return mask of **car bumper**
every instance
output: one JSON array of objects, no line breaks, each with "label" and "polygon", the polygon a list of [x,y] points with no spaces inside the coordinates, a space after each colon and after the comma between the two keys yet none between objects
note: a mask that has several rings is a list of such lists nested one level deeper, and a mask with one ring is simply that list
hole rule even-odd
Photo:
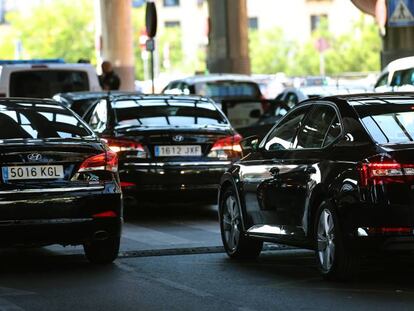
[{"label": "car bumper", "polygon": [[414,250],[414,207],[402,205],[389,205],[385,207],[373,205],[364,205],[352,208],[348,208],[345,212],[343,209],[341,217],[342,221],[342,227],[352,246],[360,250],[391,250]]},{"label": "car bumper", "polygon": [[90,187],[75,187],[36,189],[8,190],[0,191],[0,246],[8,246],[22,244],[26,245],[71,244],[82,244],[90,240],[113,236],[120,236],[123,216],[122,197],[119,187],[112,183]]},{"label": "car bumper", "polygon": [[221,177],[231,164],[231,162],[201,162],[197,163],[191,162],[187,163],[183,162],[179,163],[131,163],[127,166],[122,166],[120,173],[121,184],[125,195],[149,195],[162,192],[178,195],[186,195],[197,194],[203,197],[212,197],[215,201]]},{"label": "car bumper", "polygon": [[105,239],[109,237],[121,237],[122,220],[121,216],[105,219],[95,219],[91,218],[79,219],[61,219],[35,220],[13,221],[4,221],[0,223],[0,245],[2,247],[23,245],[28,246],[39,246],[55,244],[66,245],[77,245],[96,240]]}]

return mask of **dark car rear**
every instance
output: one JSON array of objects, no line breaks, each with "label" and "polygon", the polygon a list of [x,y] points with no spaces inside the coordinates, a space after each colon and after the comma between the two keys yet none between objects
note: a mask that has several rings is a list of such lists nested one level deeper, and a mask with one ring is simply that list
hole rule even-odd
[{"label": "dark car rear", "polygon": [[1,167],[0,202],[0,244],[5,246],[23,244],[27,245],[70,244],[84,244],[87,256],[94,262],[112,261],[118,252],[122,215],[120,190],[117,172],[117,156],[102,143],[85,123],[66,108],[53,101],[29,99],[2,99],[0,103],[0,120],[1,134],[0,157]]},{"label": "dark car rear", "polygon": [[357,270],[360,255],[369,252],[413,251],[414,245],[414,94],[391,93],[387,94],[365,94],[333,96],[306,101],[291,110],[284,118],[279,121],[259,144],[251,138],[241,143],[247,155],[229,170],[222,179],[219,207],[223,243],[228,254],[232,257],[255,257],[260,253],[263,240],[315,249],[319,271],[328,278],[348,278]]},{"label": "dark car rear", "polygon": [[[152,199],[159,199],[161,190],[170,195],[186,194],[200,200],[215,201],[218,184],[222,174],[230,164],[240,156],[240,147],[238,143],[241,138],[233,129],[224,115],[211,100],[200,97],[159,95],[161,96],[113,96],[109,102],[102,100],[85,116],[92,128],[106,139],[110,148],[118,153],[119,159],[121,184],[127,195],[133,194],[142,199],[145,194]],[[160,195],[171,201],[171,196]]]}]

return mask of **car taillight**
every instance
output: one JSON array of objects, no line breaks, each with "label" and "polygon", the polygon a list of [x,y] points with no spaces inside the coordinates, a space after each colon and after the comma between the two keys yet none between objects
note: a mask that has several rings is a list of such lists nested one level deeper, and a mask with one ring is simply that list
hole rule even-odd
[{"label": "car taillight", "polygon": [[79,168],[78,173],[81,173],[95,171],[104,171],[117,172],[118,168],[118,157],[116,153],[112,151],[108,151],[103,153],[90,157],[83,161]]},{"label": "car taillight", "polygon": [[395,162],[372,162],[370,163],[362,163],[359,167],[361,182],[361,186],[365,187],[370,185],[374,185],[392,183],[403,183],[410,179],[414,178],[414,164],[403,164]]},{"label": "car taillight", "polygon": [[208,157],[209,157],[226,158],[224,159],[231,158],[240,157],[242,149],[241,150],[240,142],[243,138],[238,134],[237,134],[223,138],[220,139],[215,142],[208,155]]},{"label": "car taillight", "polygon": [[134,141],[128,140],[118,139],[108,138],[103,139],[105,140],[108,146],[112,151],[117,153],[127,151],[132,151],[137,152],[136,156],[140,158],[147,158],[148,154],[145,149],[143,145]]},{"label": "car taillight", "polygon": [[6,97],[6,94],[4,93],[0,93],[0,97]]}]

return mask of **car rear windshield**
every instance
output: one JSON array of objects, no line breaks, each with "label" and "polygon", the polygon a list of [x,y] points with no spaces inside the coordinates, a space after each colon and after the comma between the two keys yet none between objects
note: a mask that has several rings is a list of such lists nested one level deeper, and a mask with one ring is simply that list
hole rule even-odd
[{"label": "car rear windshield", "polygon": [[203,101],[191,101],[169,100],[136,100],[128,99],[126,100],[118,100],[113,105],[115,112],[118,127],[139,126],[152,126],[156,127],[163,126],[189,126],[226,124],[227,121],[214,104]]},{"label": "car rear windshield", "polygon": [[5,104],[0,103],[0,128],[3,129],[0,133],[0,139],[33,139],[56,138],[76,138],[94,135],[83,123],[68,110],[58,105],[43,103],[13,102]]},{"label": "car rear windshield", "polygon": [[203,83],[198,86],[197,94],[208,97],[218,98],[235,97],[260,98],[260,90],[257,84],[252,83],[248,82],[226,81],[221,81],[219,82],[211,82]]},{"label": "car rear windshield", "polygon": [[88,74],[84,71],[68,70],[42,70],[37,70],[21,71],[13,72],[10,76],[10,97],[51,98],[54,94],[62,92],[83,91],[89,90]]},{"label": "car rear windshield", "polygon": [[394,143],[412,143],[414,140],[414,102],[410,104],[386,104],[354,106],[362,121],[372,138],[379,144]]}]

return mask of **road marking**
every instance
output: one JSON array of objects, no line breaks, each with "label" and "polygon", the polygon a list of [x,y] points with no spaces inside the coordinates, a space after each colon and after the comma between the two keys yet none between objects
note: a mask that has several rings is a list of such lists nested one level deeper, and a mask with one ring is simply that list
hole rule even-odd
[{"label": "road marking", "polygon": [[220,234],[220,230],[218,222],[207,221],[191,222],[181,221],[183,222],[172,222],[172,224],[183,226],[212,233],[216,234]]},{"label": "road marking", "polygon": [[195,242],[187,239],[181,238],[171,234],[167,234],[159,231],[139,226],[128,224],[124,224],[124,228],[127,229],[123,231],[122,237],[139,242],[152,245],[159,245],[182,244],[189,244]]},{"label": "road marking", "polygon": [[167,279],[161,278],[155,278],[154,280],[158,282],[168,286],[191,294],[202,298],[211,297],[213,297],[213,295],[204,291],[198,290],[176,282]]},{"label": "road marking", "polygon": [[133,274],[137,276],[137,278],[153,283],[154,281],[174,289],[180,290],[182,291],[202,298],[213,297],[213,295],[207,292],[190,287],[180,283],[169,280],[164,278],[160,278],[148,276],[142,276],[144,275],[138,273],[135,269],[127,264],[117,262],[117,266],[121,269],[125,271],[129,274]]},{"label": "road marking", "polygon": [[0,287],[0,297],[11,296],[21,296],[30,295],[34,295],[37,293],[22,290],[18,289],[11,288],[5,287]]},{"label": "road marking", "polygon": [[0,298],[0,311],[24,311],[24,309],[6,300],[7,299]]}]

